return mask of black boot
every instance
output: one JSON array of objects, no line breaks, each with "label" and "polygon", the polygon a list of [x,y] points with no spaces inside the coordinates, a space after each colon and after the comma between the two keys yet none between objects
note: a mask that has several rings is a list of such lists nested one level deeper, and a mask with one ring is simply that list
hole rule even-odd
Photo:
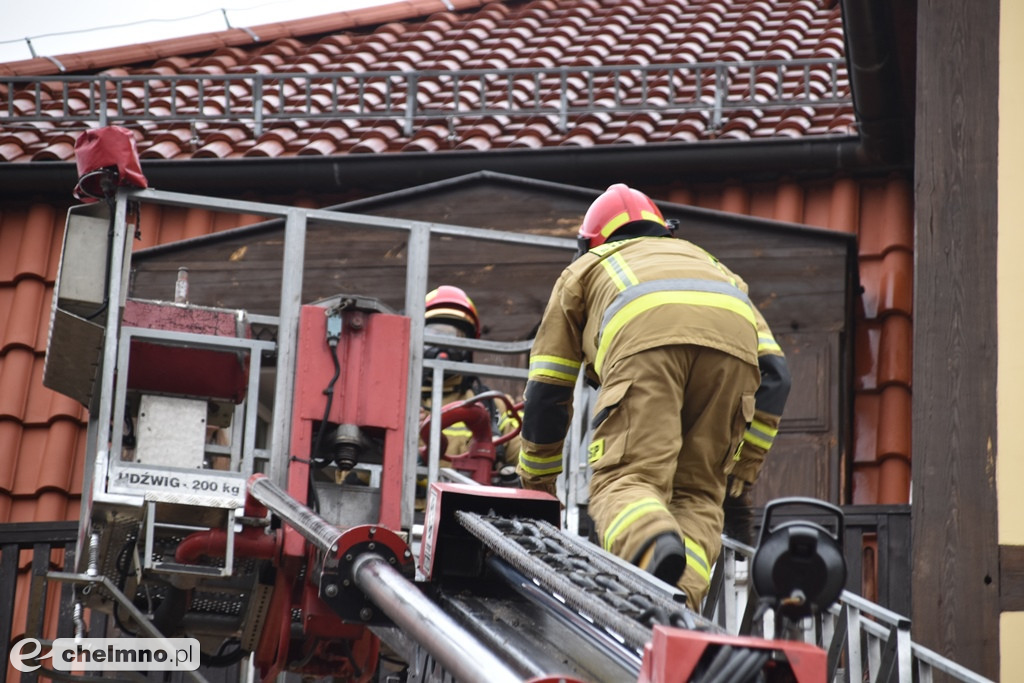
[{"label": "black boot", "polygon": [[635,564],[671,586],[675,586],[683,574],[686,566],[686,556],[685,545],[678,535],[672,532],[666,532],[659,535],[649,542],[639,554],[639,561]]}]

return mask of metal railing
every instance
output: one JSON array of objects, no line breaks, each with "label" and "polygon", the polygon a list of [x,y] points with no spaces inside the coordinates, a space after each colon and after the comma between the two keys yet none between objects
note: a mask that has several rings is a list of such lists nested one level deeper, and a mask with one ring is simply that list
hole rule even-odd
[{"label": "metal railing", "polygon": [[288,120],[339,121],[355,119],[390,119],[401,123],[405,136],[424,121],[441,120],[452,126],[457,119],[496,117],[546,117],[564,133],[575,116],[597,113],[705,112],[709,129],[719,128],[727,111],[852,105],[852,98],[844,59],[806,59],[788,61],[778,60],[499,69],[207,74],[203,73],[10,77],[0,80],[0,120],[1,124],[53,122],[94,124],[100,126],[154,122],[245,123],[259,136],[267,124]]},{"label": "metal railing", "polygon": [[[828,654],[828,682],[909,683],[932,683],[934,671],[942,672],[951,680],[975,683],[994,682],[911,640],[911,620],[845,589],[837,602],[825,613],[806,619],[800,624],[803,641],[822,647]],[[730,634],[758,635],[768,638],[775,636],[774,614],[770,611],[748,629],[742,627],[749,622],[756,602],[749,576],[750,559],[754,556],[754,548],[724,537],[722,553],[712,576],[712,590],[705,606],[705,615],[713,616]]]},{"label": "metal railing", "polygon": [[[53,646],[53,638],[89,637],[106,637],[108,628],[108,617],[96,611],[84,611],[79,601],[80,593],[104,587],[115,592],[120,592],[103,576],[74,574],[78,522],[35,522],[0,525],[0,584],[9,589],[0,600],[0,645],[7,654],[21,638],[35,638],[45,649]],[[39,665],[38,669],[14,674],[21,683],[33,683],[39,680],[99,680],[55,670],[44,659],[33,659],[30,647],[25,662],[30,666]],[[18,581],[20,553],[25,550],[32,550],[31,564],[28,569],[27,606],[24,623],[14,623],[15,598],[22,594]],[[208,683],[226,683],[239,680],[237,665],[211,671],[203,665],[200,672],[185,672],[185,678]],[[151,672],[148,677],[137,673],[125,673],[126,680],[136,680],[142,683],[165,680],[162,672]],[[0,664],[0,683],[6,683],[10,674],[9,661],[6,657]],[[63,558],[55,557],[53,551],[63,551]],[[150,625],[151,635],[158,633]],[[134,609],[129,602],[128,609]]]},{"label": "metal railing", "polygon": [[[58,550],[64,551],[62,567],[73,568],[78,525],[76,522],[48,522],[44,523],[24,523],[0,525],[0,585],[4,586],[4,594],[0,599],[0,645],[4,652],[10,652],[14,639],[24,635],[37,636],[41,633],[48,603],[52,603],[43,580],[55,560],[51,551]],[[30,593],[25,623],[14,624],[15,599],[18,594],[19,557],[22,551],[31,549],[32,553],[31,565],[29,569]],[[81,614],[75,612],[73,591],[70,586],[62,586],[60,592],[56,629],[60,636],[73,635],[75,620],[81,620]],[[0,683],[7,681],[9,662],[0,661]],[[21,682],[38,681],[38,673],[30,672],[21,675]]]}]

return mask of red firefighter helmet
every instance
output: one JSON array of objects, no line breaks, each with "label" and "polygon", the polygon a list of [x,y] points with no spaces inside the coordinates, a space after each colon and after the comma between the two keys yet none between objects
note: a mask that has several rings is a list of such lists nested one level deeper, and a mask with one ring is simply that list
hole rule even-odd
[{"label": "red firefighter helmet", "polygon": [[667,224],[661,212],[651,199],[641,192],[620,183],[612,185],[592,203],[586,213],[578,233],[578,238],[582,250],[590,249],[604,243],[613,233],[624,225],[641,220],[652,221],[667,228]]},{"label": "red firefighter helmet", "polygon": [[425,301],[426,305],[425,314],[426,322],[443,322],[455,325],[465,330],[467,335],[475,339],[481,338],[481,323],[476,307],[465,291],[458,287],[447,285],[443,285],[427,293]]}]

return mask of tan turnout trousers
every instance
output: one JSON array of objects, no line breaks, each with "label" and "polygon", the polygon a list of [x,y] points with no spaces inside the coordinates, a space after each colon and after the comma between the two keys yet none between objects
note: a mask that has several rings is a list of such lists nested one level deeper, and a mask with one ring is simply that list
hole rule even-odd
[{"label": "tan turnout trousers", "polygon": [[687,593],[689,608],[697,610],[709,588],[710,570],[720,552],[726,478],[733,465],[733,457],[754,414],[754,396],[760,381],[758,368],[734,356],[708,347],[684,344],[654,348],[623,357],[605,371],[594,414],[598,420],[606,410],[607,414],[594,431],[590,453],[592,469],[589,509],[605,549],[635,564],[648,541],[667,530],[680,534],[687,547],[687,567],[678,585]]}]

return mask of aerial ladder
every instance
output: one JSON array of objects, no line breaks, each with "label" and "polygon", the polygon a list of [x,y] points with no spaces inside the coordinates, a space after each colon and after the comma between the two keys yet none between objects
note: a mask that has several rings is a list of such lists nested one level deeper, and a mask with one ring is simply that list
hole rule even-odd
[{"label": "aerial ladder", "polygon": [[[119,186],[99,200],[70,208],[52,312],[44,384],[77,399],[90,410],[76,571],[48,573],[48,580],[74,585],[77,616],[89,610],[111,616],[115,633],[140,637],[190,637],[201,645],[203,668],[187,674],[195,681],[230,666],[259,681],[283,680],[292,675],[338,681],[556,681],[596,683],[607,681],[826,681],[827,652],[797,639],[729,635],[715,622],[686,608],[684,594],[565,529],[566,509],[552,496],[491,482],[496,440],[490,431],[486,400],[503,400],[496,395],[434,408],[422,419],[418,402],[424,369],[432,373],[435,396],[452,361],[423,359],[424,341],[500,350],[502,343],[431,338],[422,325],[431,231],[444,230],[479,239],[516,239],[504,233]],[[136,299],[130,295],[132,245],[143,203],[266,216],[285,225],[279,315],[271,316],[191,302],[183,278],[169,300]],[[337,226],[405,231],[408,242],[407,288],[402,314],[369,295],[343,294],[308,302],[301,295],[306,224],[315,220]],[[835,509],[839,533],[814,525],[777,525],[755,578],[765,604],[783,625],[829,605],[843,587],[841,513]],[[437,467],[440,430],[455,421],[471,426],[474,445],[448,469]],[[469,372],[507,371],[469,363]],[[417,485],[426,480],[426,496],[417,498]],[[80,618],[79,635],[91,635]]]}]

